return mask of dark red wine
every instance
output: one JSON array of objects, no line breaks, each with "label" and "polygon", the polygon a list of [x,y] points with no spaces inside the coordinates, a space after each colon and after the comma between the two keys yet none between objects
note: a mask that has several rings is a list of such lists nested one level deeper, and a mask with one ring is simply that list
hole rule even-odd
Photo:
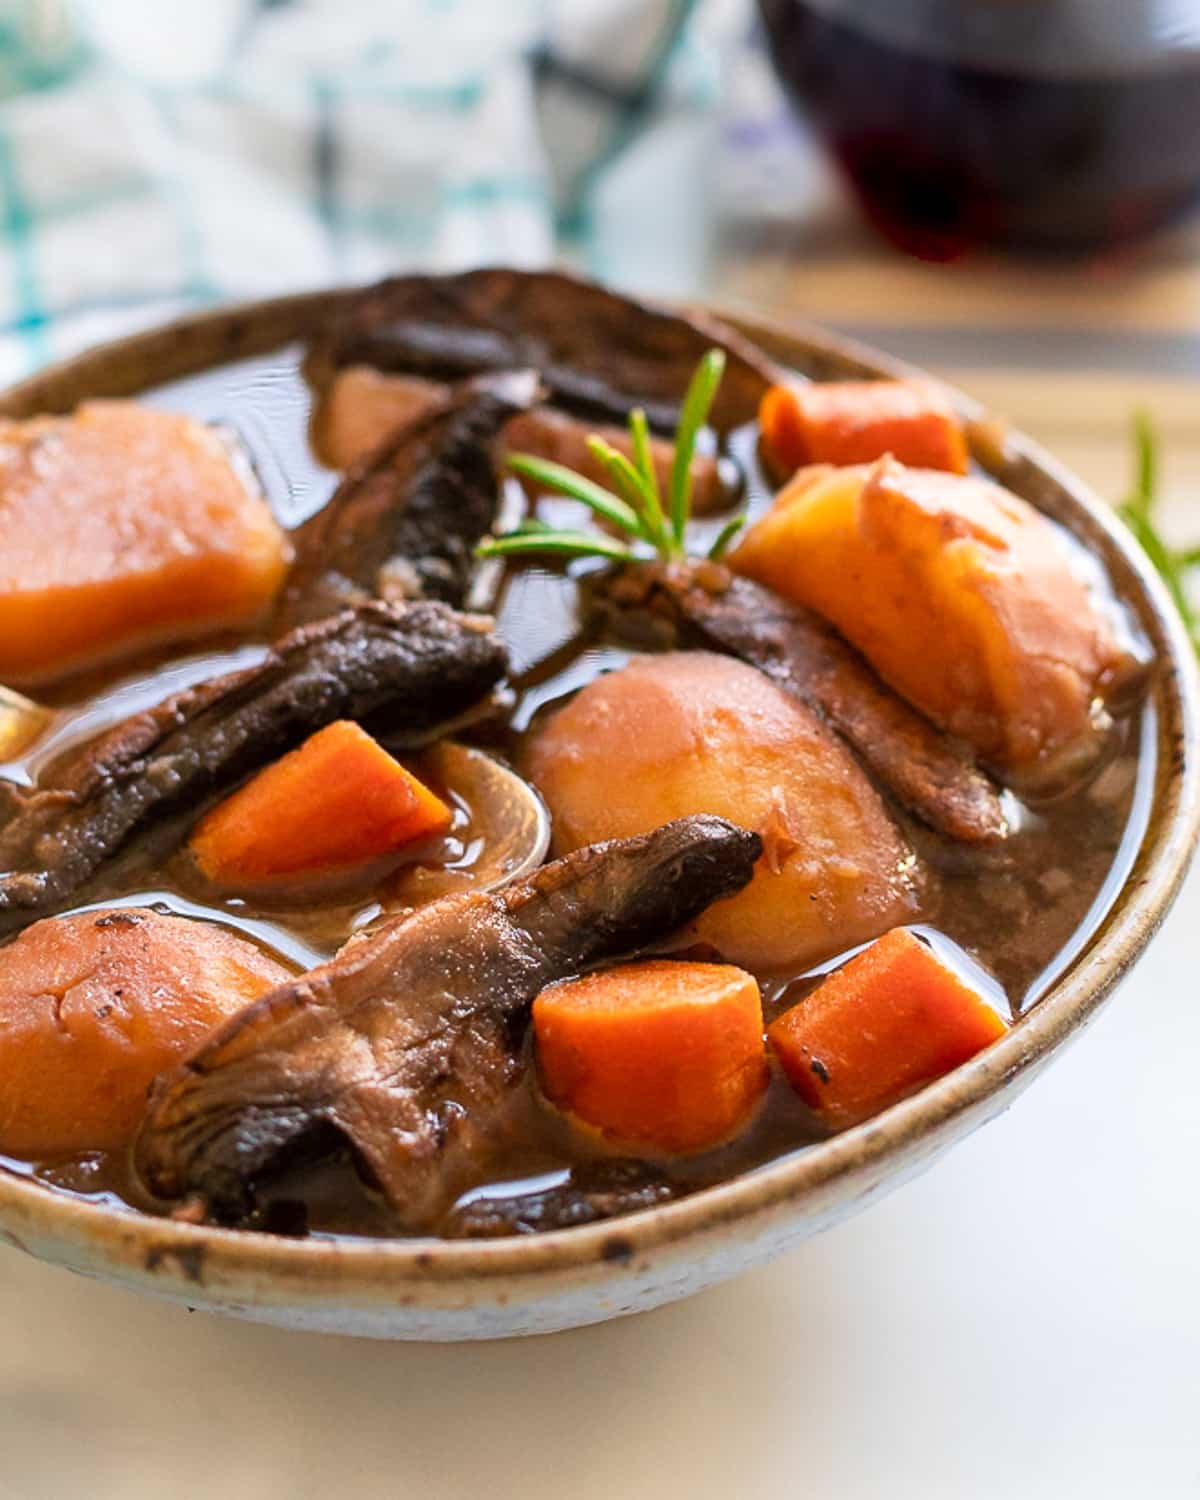
[{"label": "dark red wine", "polygon": [[1005,243],[1078,252],[1137,237],[1172,220],[1200,199],[1200,6],[1173,0],[855,0],[759,0],[772,58],[785,88],[827,141],[874,225],[896,245],[924,259],[951,260],[982,244]]}]

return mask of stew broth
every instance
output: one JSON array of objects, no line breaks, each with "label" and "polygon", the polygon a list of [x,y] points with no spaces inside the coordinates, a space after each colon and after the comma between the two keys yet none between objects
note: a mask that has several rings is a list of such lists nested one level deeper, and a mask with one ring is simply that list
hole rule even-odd
[{"label": "stew broth", "polygon": [[[1068,791],[1040,801],[1006,797],[1014,834],[991,851],[950,844],[891,808],[930,872],[916,929],[1004,1013],[1019,1017],[1082,952],[1128,875],[1145,829],[1154,786],[1156,737],[1153,707],[1146,704],[1118,722],[1104,762]],[[412,870],[393,872],[382,885],[288,908],[206,893],[184,853],[162,854],[170,842],[151,838],[108,869],[84,906],[147,905],[232,926],[299,970],[321,963],[350,935],[418,897]],[[321,507],[337,479],[314,458],[306,436],[312,396],[300,373],[301,350],[291,349],[162,386],[142,397],[147,403],[224,425],[237,434],[281,523],[291,528]],[[629,659],[629,645],[579,621],[578,583],[563,573],[533,566],[511,569],[491,603],[513,655],[516,697],[508,721],[477,728],[475,736],[519,768],[530,729],[547,709],[600,673]],[[134,669],[79,677],[46,695],[52,720],[23,758],[0,768],[3,775],[28,782],[64,748],[192,683],[260,658],[265,638],[219,641],[189,656],[146,658]],[[608,1155],[537,1099],[534,1069],[529,1068],[510,1145],[497,1161],[492,1181],[465,1195],[471,1201],[552,1187],[583,1158]],[[820,1138],[824,1133],[785,1079],[774,1074],[764,1107],[748,1130],[718,1151],[658,1163],[669,1182],[685,1190],[726,1179]],[[394,1234],[392,1215],[347,1172],[322,1167],[291,1174],[271,1193],[263,1218],[271,1227],[325,1233]],[[94,1153],[70,1161],[3,1164],[74,1194],[153,1211],[120,1157]],[[417,851],[427,894],[471,877],[484,852],[470,801],[458,796],[453,827],[442,847]],[[775,978],[763,985],[765,1018],[770,1021],[845,957],[843,953],[804,973]],[[772,496],[756,459],[757,430],[745,427],[728,444],[743,473],[750,509],[761,512]],[[720,518],[695,524],[702,543],[721,528]],[[437,786],[438,776],[419,756],[413,765]]]}]

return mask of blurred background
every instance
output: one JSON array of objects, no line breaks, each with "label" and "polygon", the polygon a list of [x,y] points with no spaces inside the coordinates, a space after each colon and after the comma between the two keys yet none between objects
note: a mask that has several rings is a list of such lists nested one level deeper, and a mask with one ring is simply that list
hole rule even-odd
[{"label": "blurred background", "polygon": [[[1127,487],[1131,412],[1149,410],[1161,435],[1167,530],[1180,541],[1200,537],[1200,219],[1200,5],[1181,0],[124,0],[0,0],[0,384],[48,360],[194,305],[376,277],[400,268],[564,261],[624,287],[826,323],[936,369],[1030,431],[1113,500]],[[209,1321],[0,1254],[0,1498],[44,1496],[423,1494],[644,1495],[887,1497],[1194,1496],[1200,1489],[1196,1193],[1200,1108],[1193,1074],[1200,1024],[1190,991],[1200,952],[1200,891],[1194,879],[1153,954],[1084,1042],[1013,1112],[895,1199],[734,1285],[627,1324],[486,1349],[374,1348]]]},{"label": "blurred background", "polygon": [[624,286],[676,296],[704,295],[828,323],[947,372],[1060,446],[1108,494],[1123,483],[1128,380],[1135,375],[1168,440],[1170,496],[1197,475],[1186,447],[1191,378],[1200,366],[1200,232],[1190,211],[1200,185],[1200,8],[1188,0],[504,0],[0,0],[0,379],[186,305],[374,277],[402,267],[566,261]]}]

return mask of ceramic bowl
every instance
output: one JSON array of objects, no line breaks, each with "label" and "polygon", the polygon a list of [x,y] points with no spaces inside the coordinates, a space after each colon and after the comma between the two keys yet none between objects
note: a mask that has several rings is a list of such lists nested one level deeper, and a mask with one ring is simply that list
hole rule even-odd
[{"label": "ceramic bowl", "polygon": [[[980,428],[975,455],[999,480],[1063,523],[1099,556],[1138,613],[1161,663],[1154,690],[1159,766],[1148,829],[1131,873],[1099,928],[1045,997],[1003,1039],[957,1070],[862,1125],[691,1197],[614,1221],[535,1236],[480,1242],[291,1239],[175,1223],[78,1199],[0,1170],[0,1240],[63,1267],[190,1305],[288,1327],[396,1339],[459,1340],[544,1332],[606,1320],[686,1296],[777,1255],[924,1169],[948,1146],[1002,1110],[1091,1019],[1145,949],[1172,901],[1190,859],[1200,815],[1196,670],[1191,648],[1156,576],[1106,506],[1034,444],[1014,433],[997,442],[994,429]],[[0,396],[0,415],[68,410],[85,397],[129,394],[309,336],[349,294],[336,291],[210,312],[97,349],[40,373]],[[905,366],[817,330],[766,325],[738,316],[732,319],[777,358],[818,379],[895,373]],[[962,397],[969,419],[983,415]]]}]

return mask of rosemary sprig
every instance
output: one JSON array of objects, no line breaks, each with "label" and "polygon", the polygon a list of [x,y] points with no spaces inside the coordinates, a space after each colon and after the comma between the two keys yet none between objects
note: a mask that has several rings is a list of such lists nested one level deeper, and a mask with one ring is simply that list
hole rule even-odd
[{"label": "rosemary sprig", "polygon": [[725,359],[723,352],[714,349],[709,351],[701,361],[689,384],[682,406],[676,435],[674,457],[670,477],[669,512],[676,543],[682,548],[686,526],[690,513],[692,482],[691,465],[698,433],[705,423],[724,371]]},{"label": "rosemary sprig", "polygon": [[636,467],[642,477],[645,489],[647,513],[660,537],[665,538],[667,534],[656,468],[652,457],[649,427],[644,409],[637,408],[631,413],[629,421]]},{"label": "rosemary sprig", "polygon": [[656,477],[651,472],[651,481],[621,453],[596,434],[588,436],[586,446],[591,454],[608,473],[615,487],[635,513],[640,532],[657,550],[670,549],[674,542],[665,531],[661,505],[658,495]]},{"label": "rosemary sprig", "polygon": [[747,517],[744,513],[740,513],[729,520],[721,530],[709,550],[708,557],[710,561],[719,561],[724,558],[734,540],[747,522]]},{"label": "rosemary sprig", "polygon": [[[520,452],[506,455],[507,468],[547,489],[580,501],[629,540],[614,540],[599,532],[554,529],[539,522],[526,522],[509,532],[484,540],[476,550],[479,557],[537,555],[588,556],[627,561],[646,554],[635,549],[640,544],[665,561],[679,561],[686,557],[686,533],[691,511],[694,457],[698,435],[705,426],[724,371],[725,355],[720,349],[711,349],[704,355],[691,380],[681,406],[667,497],[665,505],[652,455],[649,428],[645,412],[638,407],[629,414],[632,460],[595,433],[587,439],[588,451],[609,477],[609,489],[565,466]],[[708,555],[722,557],[746,519],[738,515],[723,528]]]},{"label": "rosemary sprig", "polygon": [[550,488],[577,500],[620,529],[631,534],[641,534],[641,524],[637,512],[618,497],[577,472],[563,465],[529,455],[513,453],[507,456],[508,467],[514,472],[546,488]]},{"label": "rosemary sprig", "polygon": [[635,555],[631,548],[616,541],[610,541],[590,532],[548,529],[544,532],[514,531],[495,538],[481,545],[478,555],[487,557],[538,554],[542,555],[553,554],[572,557],[594,556],[623,561],[632,561]]},{"label": "rosemary sprig", "polygon": [[1139,410],[1133,418],[1134,456],[1134,481],[1132,490],[1117,508],[1118,514],[1129,528],[1162,578],[1183,622],[1196,651],[1200,656],[1200,617],[1191,601],[1187,585],[1188,574],[1200,565],[1200,547],[1175,548],[1164,539],[1157,526],[1156,513],[1159,502],[1159,447],[1157,435],[1149,415]]}]

